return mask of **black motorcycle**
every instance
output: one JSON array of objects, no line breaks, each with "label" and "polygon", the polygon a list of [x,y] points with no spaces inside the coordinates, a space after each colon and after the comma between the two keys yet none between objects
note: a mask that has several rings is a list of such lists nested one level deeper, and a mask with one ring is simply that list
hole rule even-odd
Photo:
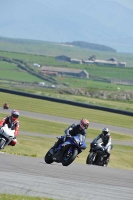
[{"label": "black motorcycle", "polygon": [[[71,137],[68,137],[61,145],[60,143],[55,152],[51,154],[51,149],[47,152],[44,158],[45,162],[48,164],[50,164],[54,162],[61,163],[62,163],[63,166],[67,166],[69,165],[75,160],[79,153],[81,153],[86,147],[86,145],[84,141],[81,136],[75,136]],[[57,139],[59,139],[58,137]]]},{"label": "black motorcycle", "polygon": [[90,152],[88,156],[87,155],[86,164],[89,164],[101,166],[106,166],[108,165],[107,154],[105,150],[104,149],[104,145],[103,147],[102,143],[91,143],[90,149],[89,153]]}]

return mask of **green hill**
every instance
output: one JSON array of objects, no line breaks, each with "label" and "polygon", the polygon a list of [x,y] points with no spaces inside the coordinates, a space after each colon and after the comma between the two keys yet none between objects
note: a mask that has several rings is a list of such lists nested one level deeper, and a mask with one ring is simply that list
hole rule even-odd
[{"label": "green hill", "polygon": [[86,48],[94,50],[103,51],[115,52],[117,51],[113,48],[103,45],[102,45],[91,43],[80,41],[75,41],[70,43],[68,42],[64,44],[67,44],[77,46],[82,48]]},{"label": "green hill", "polygon": [[125,62],[127,63],[127,67],[133,67],[133,58],[132,54],[116,53],[118,52],[112,51],[107,51],[97,50],[86,48],[80,46],[76,46],[62,43],[58,43],[42,41],[37,40],[19,39],[8,38],[0,37],[0,51],[16,52],[21,53],[31,54],[38,55],[53,56],[53,57],[61,55],[70,56],[68,57],[75,58],[85,60],[87,60],[90,56],[95,55],[97,59],[105,60],[109,59],[113,57],[117,59],[118,61]]},{"label": "green hill", "polygon": [[[0,38],[0,71],[1,69],[0,78],[0,87],[14,89],[34,93],[62,98],[75,100],[89,103],[88,102],[87,97],[92,97],[97,99],[120,100],[125,101],[129,100],[132,101],[132,92],[133,88],[132,85],[133,63],[133,56],[130,54],[125,54],[114,52],[110,52],[96,51],[85,48],[77,47],[72,45],[55,43],[41,41],[31,40],[14,39],[6,38]],[[121,67],[101,66],[82,64],[75,64],[68,62],[58,62],[54,57],[59,55],[63,55],[68,56],[72,58],[82,59],[84,60],[93,55],[94,55],[99,59],[108,59],[112,57],[116,58],[117,60],[127,62],[127,67]],[[41,66],[51,66],[55,68],[60,67],[70,69],[75,69],[86,70],[89,74],[89,79],[63,76],[52,76],[41,73],[41,68],[37,68],[33,67],[33,63],[37,63]],[[45,86],[40,88],[39,82],[44,82]],[[122,83],[126,80],[128,84]],[[90,101],[94,104],[96,102]],[[55,86],[53,89],[53,85]]]}]

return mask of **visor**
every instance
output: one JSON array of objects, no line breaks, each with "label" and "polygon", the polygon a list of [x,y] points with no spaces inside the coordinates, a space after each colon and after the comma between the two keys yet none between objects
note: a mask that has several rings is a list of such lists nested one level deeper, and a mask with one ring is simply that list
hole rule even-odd
[{"label": "visor", "polygon": [[19,116],[16,114],[12,114],[13,119],[14,118],[18,118]]}]

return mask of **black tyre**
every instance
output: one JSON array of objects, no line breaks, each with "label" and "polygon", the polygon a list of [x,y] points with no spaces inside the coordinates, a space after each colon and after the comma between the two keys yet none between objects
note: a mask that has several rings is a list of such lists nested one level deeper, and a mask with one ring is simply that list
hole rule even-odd
[{"label": "black tyre", "polygon": [[74,161],[78,154],[78,149],[77,148],[73,148],[72,152],[70,153],[68,153],[68,151],[63,154],[62,159],[62,165],[64,166],[68,166],[69,165]]},{"label": "black tyre", "polygon": [[48,151],[45,156],[44,159],[47,164],[50,164],[54,162],[52,156],[50,152]]},{"label": "black tyre", "polygon": [[93,164],[94,156],[94,155],[95,154],[91,153],[87,156],[86,163],[87,164]]},{"label": "black tyre", "polygon": [[110,159],[106,159],[106,161],[104,161],[103,166],[106,167],[108,166],[109,160]]}]

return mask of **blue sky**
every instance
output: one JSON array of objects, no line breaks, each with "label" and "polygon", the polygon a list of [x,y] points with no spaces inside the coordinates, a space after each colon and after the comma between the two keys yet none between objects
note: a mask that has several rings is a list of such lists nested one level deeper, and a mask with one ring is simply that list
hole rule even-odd
[{"label": "blue sky", "polygon": [[[131,26],[133,19],[133,0],[67,0],[13,0],[6,0],[1,2],[0,23],[0,36],[15,38],[32,39],[38,39],[46,41],[61,42],[83,41],[94,43],[106,45],[116,49],[118,51],[133,52],[133,30]],[[121,6],[122,4],[126,7]]]},{"label": "blue sky", "polygon": [[[133,9],[133,0],[104,0],[107,1],[115,1],[120,3],[121,4],[122,4],[127,7]],[[44,0],[36,0],[39,2],[44,3]],[[67,1],[69,0],[64,0],[64,2]],[[99,1],[101,0],[96,0]],[[46,1],[47,0],[45,0],[45,1]]]},{"label": "blue sky", "polygon": [[120,3],[129,8],[133,9],[133,0],[113,0]]}]

